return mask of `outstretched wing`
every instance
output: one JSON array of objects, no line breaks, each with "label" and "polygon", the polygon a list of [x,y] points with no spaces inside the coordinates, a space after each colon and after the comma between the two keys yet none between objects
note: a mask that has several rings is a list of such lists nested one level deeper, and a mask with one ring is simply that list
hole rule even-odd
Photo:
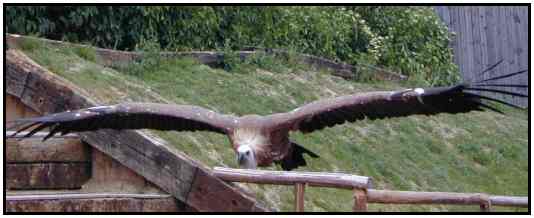
[{"label": "outstretched wing", "polygon": [[45,128],[50,127],[49,134],[42,140],[45,140],[57,133],[66,134],[70,132],[75,132],[90,131],[100,129],[150,129],[165,130],[188,131],[195,131],[199,130],[216,132],[224,134],[233,129],[235,117],[228,115],[222,115],[215,112],[198,106],[182,105],[172,105],[152,103],[125,103],[109,106],[100,106],[65,112],[46,115],[41,117],[25,118],[12,121],[15,124],[9,128],[17,130],[14,135],[30,128],[36,127],[23,137],[28,137]]},{"label": "outstretched wing", "polygon": [[[408,89],[399,91],[383,92],[373,92],[363,93],[316,101],[297,108],[291,112],[275,114],[268,116],[275,127],[287,129],[306,133],[343,123],[347,121],[354,122],[365,118],[372,119],[377,119],[406,116],[417,114],[424,114],[431,115],[439,113],[462,113],[477,110],[489,109],[498,112],[503,113],[498,110],[484,103],[482,99],[500,103],[514,107],[520,107],[497,99],[473,93],[468,91],[475,91],[492,92],[521,97],[529,97],[524,94],[500,90],[487,87],[505,87],[528,88],[526,85],[518,85],[514,84],[510,85],[500,84],[479,83],[473,85],[463,84],[447,87],[425,88]],[[522,73],[527,71],[521,71],[515,73],[488,79],[480,82],[485,82],[504,78]]]}]

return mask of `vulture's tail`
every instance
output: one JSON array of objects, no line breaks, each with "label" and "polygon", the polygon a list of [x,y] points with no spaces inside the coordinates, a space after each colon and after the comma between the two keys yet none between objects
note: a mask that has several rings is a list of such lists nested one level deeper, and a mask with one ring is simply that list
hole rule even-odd
[{"label": "vulture's tail", "polygon": [[319,158],[319,155],[318,155],[311,151],[296,143],[291,141],[291,144],[292,150],[291,154],[285,157],[285,158],[278,162],[284,170],[289,171],[297,168],[300,166],[306,166],[307,164],[304,158],[303,154],[307,154],[312,157],[315,158]]}]

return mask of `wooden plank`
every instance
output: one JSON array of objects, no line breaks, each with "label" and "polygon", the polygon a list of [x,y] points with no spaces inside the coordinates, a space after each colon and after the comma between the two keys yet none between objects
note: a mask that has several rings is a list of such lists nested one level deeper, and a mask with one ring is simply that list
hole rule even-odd
[{"label": "wooden plank", "polygon": [[196,167],[182,159],[176,156],[165,147],[161,145],[155,145],[148,139],[138,134],[134,131],[100,130],[98,131],[82,133],[82,139],[102,152],[112,156],[115,160],[133,170],[180,200],[187,201],[187,195],[190,189]]},{"label": "wooden plank", "polygon": [[305,188],[307,184],[305,183],[297,183],[296,182],[294,191],[295,199],[295,212],[304,212],[304,203],[305,197],[304,199]]},{"label": "wooden plank", "polygon": [[106,192],[98,193],[56,193],[50,194],[52,193],[44,194],[17,194],[20,192],[11,192],[6,195],[6,200],[11,201],[37,200],[44,200],[67,199],[84,199],[107,198],[128,198],[147,199],[166,198],[173,196],[166,194],[144,193],[146,194],[134,193],[110,193]]},{"label": "wooden plank", "polygon": [[264,170],[240,169],[218,167],[213,168],[214,175],[226,181],[237,182],[243,182],[263,184],[289,185],[293,185],[297,183],[306,183],[310,186],[331,187],[349,189],[351,190],[355,188],[366,189],[372,187],[372,180],[368,177],[358,176],[349,174],[337,173],[315,172],[278,171]]},{"label": "wooden plank", "polygon": [[81,141],[77,138],[51,138],[43,142],[41,138],[31,138],[22,140],[16,139],[8,139],[5,140],[6,146],[6,160],[8,163],[19,162],[45,162],[49,161],[62,162],[84,162],[90,160],[90,153],[88,145],[83,145]]},{"label": "wooden plank", "polygon": [[354,189],[353,192],[354,203],[353,210],[355,212],[366,212],[367,210],[367,195],[366,190],[362,189]]},{"label": "wooden plank", "polygon": [[[464,79],[464,81],[477,81],[482,79],[519,71],[528,68],[529,59],[529,55],[525,48],[528,47],[528,21],[528,7],[524,6],[448,6],[449,17],[445,17],[442,7],[436,7],[439,15],[443,20],[450,19],[449,30],[457,32],[457,36],[450,45],[453,49],[454,53],[454,61],[458,65]],[[529,99],[502,95],[502,94],[483,92],[484,95],[497,98],[520,105],[527,106]],[[509,84],[516,83],[528,85],[528,74],[524,74],[513,77],[507,78],[500,82]],[[493,71],[485,74],[480,78],[479,72],[487,66],[495,63],[501,59],[505,59],[503,63]],[[526,90],[512,87],[501,87],[502,90],[521,92],[526,92]]]},{"label": "wooden plank", "polygon": [[[163,140],[154,140],[155,136],[150,136],[142,131],[132,131],[100,130],[98,131],[80,133],[81,139],[106,154],[158,186],[163,190],[183,202],[195,202],[195,199],[188,199],[188,196],[198,197],[195,195],[189,195],[196,173],[204,170],[199,168],[200,164],[190,159],[185,155],[173,149]],[[98,104],[88,98],[81,95],[83,91],[64,79],[53,74],[36,64],[31,64],[31,60],[23,54],[8,50],[5,55],[10,56],[13,61],[7,63],[23,66],[19,71],[13,71],[12,74],[21,74],[31,72],[31,78],[26,81],[22,102],[39,112],[45,114],[94,106]],[[225,211],[234,208],[231,201],[222,201],[215,205],[209,202],[204,202],[192,205],[195,209],[207,211],[218,209]],[[237,196],[243,194],[210,174],[206,176],[214,184],[226,193],[232,193]],[[240,198],[238,204],[257,204],[252,198]],[[258,207],[248,207],[246,211],[253,210],[265,210]],[[225,199],[225,195],[215,195],[219,198]]]},{"label": "wooden plank", "polygon": [[209,174],[206,170],[199,170],[197,172],[189,194],[187,204],[199,209],[199,211],[208,211],[207,208],[198,207],[205,204],[210,205],[209,211],[266,211],[261,205],[255,204],[255,202],[246,198],[252,199],[252,197],[240,194],[238,194],[237,187],[232,187],[233,190],[229,189],[222,183],[213,179],[214,175]]},{"label": "wooden plank", "polygon": [[13,212],[166,212],[189,211],[195,211],[182,204],[170,195],[140,194],[126,194],[104,193],[88,193],[84,194],[71,194],[39,195],[13,196],[6,195],[6,212],[10,213]]},{"label": "wooden plank", "polygon": [[90,180],[83,185],[83,190],[87,192],[117,192],[140,193],[165,193],[152,183],[130,169],[121,164],[109,156],[101,152],[97,149],[93,149],[91,153],[92,172]]},{"label": "wooden plank", "polygon": [[[29,73],[21,69],[21,66],[17,64],[14,64],[16,60],[15,60],[14,56],[6,56],[6,72],[5,77],[6,83],[10,85],[5,88],[6,92],[7,93],[16,97],[20,98],[22,95],[26,82]],[[12,50],[7,50],[10,51]]]},{"label": "wooden plank", "polygon": [[9,94],[8,94],[6,95],[5,96],[5,121],[9,121],[20,118],[37,116],[40,114],[26,106],[20,102],[19,98]]},{"label": "wooden plank", "polygon": [[79,189],[90,177],[90,163],[86,162],[71,162],[69,163],[34,163],[12,164],[7,164],[6,169],[6,181],[7,189]]}]

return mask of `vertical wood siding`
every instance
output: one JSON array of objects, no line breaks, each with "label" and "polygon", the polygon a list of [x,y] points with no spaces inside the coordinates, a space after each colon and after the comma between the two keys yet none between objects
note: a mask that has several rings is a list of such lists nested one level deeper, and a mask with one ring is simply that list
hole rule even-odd
[{"label": "vertical wood siding", "polygon": [[[504,74],[515,72],[529,68],[529,8],[526,6],[436,6],[434,8],[438,15],[449,28],[449,31],[455,33],[453,40],[450,44],[454,52],[454,61],[458,65],[463,77],[464,81],[473,82]],[[519,84],[528,85],[529,81],[529,74],[522,74],[504,79],[499,83],[512,84]],[[491,95],[510,102],[524,106],[528,106],[528,98],[509,97],[498,94],[482,93],[485,95]],[[480,72],[501,60],[505,60],[490,72],[481,75]],[[527,94],[529,90],[522,88],[500,88],[504,90],[518,92]]]}]

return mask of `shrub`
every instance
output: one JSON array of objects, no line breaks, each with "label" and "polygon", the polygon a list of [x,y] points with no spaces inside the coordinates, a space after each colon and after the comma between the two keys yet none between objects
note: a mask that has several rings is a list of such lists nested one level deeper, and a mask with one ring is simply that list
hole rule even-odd
[{"label": "shrub", "polygon": [[[162,48],[170,51],[227,49],[236,50],[251,46],[273,48],[289,48],[296,52],[303,52],[357,65],[361,63],[382,66],[407,75],[417,82],[423,82],[429,85],[449,84],[459,80],[458,70],[452,62],[452,53],[448,46],[450,34],[430,7],[352,6],[220,6],[186,7],[152,6],[148,7],[134,6],[15,6],[6,6],[7,30],[12,33],[27,34],[35,34],[53,39],[79,42],[88,41],[95,46],[125,50],[132,50],[139,47],[143,40],[153,40]],[[361,78],[373,78],[369,74]]]}]

